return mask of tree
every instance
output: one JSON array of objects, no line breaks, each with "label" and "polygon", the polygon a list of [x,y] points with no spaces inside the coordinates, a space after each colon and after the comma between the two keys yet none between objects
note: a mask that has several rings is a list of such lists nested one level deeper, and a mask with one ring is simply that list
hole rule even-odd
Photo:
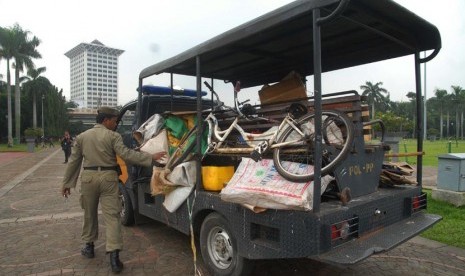
[{"label": "tree", "polygon": [[460,86],[455,86],[453,85],[451,86],[452,90],[452,97],[455,109],[456,116],[455,121],[455,127],[456,125],[455,131],[456,139],[458,139],[460,131],[463,129],[463,124],[462,120],[459,119],[459,113],[461,113],[461,117],[463,117],[463,107],[465,99],[465,93],[464,89]]},{"label": "tree", "polygon": [[[372,109],[371,112],[371,118],[373,119],[375,116],[375,105],[379,107],[386,106],[389,104],[389,95],[388,91],[380,86],[384,83],[378,81],[375,85],[371,82],[367,81],[365,84],[360,86],[360,89],[362,89],[362,96],[366,96],[368,99],[368,104],[370,104]],[[388,95],[385,97],[383,93]]]},{"label": "tree", "polygon": [[382,113],[378,112],[377,117],[378,118],[382,120],[385,126],[386,132],[396,132],[400,133],[405,132],[412,132],[413,130],[413,122],[406,117],[404,116],[394,114],[396,113],[390,112]]},{"label": "tree", "polygon": [[30,94],[32,94],[33,102],[33,128],[37,128],[37,95],[38,95],[40,91],[43,96],[44,94],[44,88],[43,84],[40,80],[39,78],[44,78],[39,75],[46,71],[46,67],[41,67],[36,69],[31,67],[28,71],[28,76],[26,76],[20,79],[20,81],[24,79],[29,81],[31,89]]},{"label": "tree", "polygon": [[416,115],[417,106],[416,104],[417,96],[415,92],[411,92],[411,91],[406,94],[406,97],[410,99],[410,113],[407,114],[409,115],[412,120],[413,124],[412,133],[412,137],[416,137],[415,133],[416,123],[416,119],[415,121]]},{"label": "tree", "polygon": [[435,89],[435,95],[439,103],[440,111],[440,139],[444,138],[443,137],[443,111],[445,96],[447,95],[447,91],[443,89]]},{"label": "tree", "polygon": [[14,69],[15,67],[15,136],[20,142],[21,128],[21,124],[20,87],[20,78],[19,74],[25,69],[35,69],[35,66],[31,58],[41,58],[41,54],[35,49],[40,45],[40,40],[35,36],[29,38],[30,32],[21,28],[18,24],[15,24],[12,29],[16,37],[16,41],[17,41],[15,50],[13,52],[13,56],[15,60]]},{"label": "tree", "polygon": [[[41,111],[42,113],[41,104],[42,96],[46,97],[50,97],[49,92],[53,90],[53,86],[47,78],[42,76],[40,76],[34,80],[28,81],[23,84],[21,88],[22,90],[22,97],[21,101],[22,111],[22,117],[27,116],[26,120],[22,120],[22,128],[27,127],[37,128],[33,125],[40,125],[42,117],[39,118]],[[23,103],[25,104],[26,108],[23,108]],[[24,77],[24,79],[29,79],[29,77]],[[48,109],[47,112],[51,112]],[[33,107],[36,106],[36,108]]]},{"label": "tree", "polygon": [[0,27],[0,57],[6,59],[7,69],[7,103],[8,139],[8,147],[12,147],[13,143],[12,134],[12,117],[11,96],[11,80],[10,65],[10,61],[14,56],[14,52],[16,48],[16,42],[17,38],[14,33],[12,29],[4,28]]},{"label": "tree", "polygon": [[450,130],[451,126],[450,117],[450,111],[454,108],[453,105],[453,96],[454,95],[448,94],[444,96],[445,104],[446,102],[445,107],[447,111],[446,114],[446,137],[449,138],[450,136]]}]

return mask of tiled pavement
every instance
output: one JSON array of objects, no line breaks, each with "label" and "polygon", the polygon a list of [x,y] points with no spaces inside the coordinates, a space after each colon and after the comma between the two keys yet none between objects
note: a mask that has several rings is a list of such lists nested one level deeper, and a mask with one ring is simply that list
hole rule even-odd
[{"label": "tiled pavement", "polygon": [[[80,232],[82,220],[82,213],[78,204],[78,192],[73,190],[70,199],[66,201],[59,194],[64,167],[62,151],[56,147],[32,153],[13,154],[9,153],[0,153],[0,255],[0,275],[111,275],[108,259],[104,252],[105,226],[101,219],[100,239],[96,244],[96,258],[89,260],[80,256]],[[412,240],[386,253],[378,254],[351,267],[336,267],[306,259],[259,261],[252,275],[465,275],[465,251],[421,238],[417,237]],[[123,232],[125,248],[120,257],[126,266],[121,275],[195,275],[189,238],[182,234],[160,223],[153,222],[133,227],[124,227]],[[436,168],[424,168],[424,186],[435,186]],[[209,275],[203,268],[199,264],[201,275]]]}]

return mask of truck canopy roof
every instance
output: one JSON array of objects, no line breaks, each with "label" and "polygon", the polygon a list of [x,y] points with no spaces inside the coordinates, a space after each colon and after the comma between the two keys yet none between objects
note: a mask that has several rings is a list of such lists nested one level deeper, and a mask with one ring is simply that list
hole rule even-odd
[{"label": "truck canopy roof", "polygon": [[[171,58],[146,68],[140,74],[139,79],[162,73],[172,73],[192,76],[196,76],[196,57],[200,56],[202,77],[211,78],[228,81],[240,80],[243,88],[269,83],[277,82],[294,69],[304,76],[313,75],[313,9],[320,8],[322,18],[328,15],[339,5],[339,0],[298,0],[230,30]],[[438,28],[391,0],[351,0],[343,13],[332,22],[321,26],[322,60],[322,71],[325,72],[408,55],[434,49],[436,54],[441,47],[441,40]]]}]

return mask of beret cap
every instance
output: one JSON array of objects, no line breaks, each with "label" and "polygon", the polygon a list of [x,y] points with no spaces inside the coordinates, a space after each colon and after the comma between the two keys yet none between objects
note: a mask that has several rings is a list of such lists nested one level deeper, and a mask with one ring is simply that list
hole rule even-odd
[{"label": "beret cap", "polygon": [[115,109],[110,107],[103,106],[99,108],[97,112],[99,114],[104,114],[108,115],[117,116],[119,115],[119,111]]}]

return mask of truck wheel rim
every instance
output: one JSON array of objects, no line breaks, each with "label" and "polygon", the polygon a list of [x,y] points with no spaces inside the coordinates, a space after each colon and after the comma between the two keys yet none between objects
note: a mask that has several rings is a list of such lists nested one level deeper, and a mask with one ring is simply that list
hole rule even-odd
[{"label": "truck wheel rim", "polygon": [[219,227],[215,227],[211,229],[208,235],[208,251],[210,258],[216,267],[223,269],[227,269],[231,264],[234,256],[234,252],[231,239],[229,235],[223,228]]}]

